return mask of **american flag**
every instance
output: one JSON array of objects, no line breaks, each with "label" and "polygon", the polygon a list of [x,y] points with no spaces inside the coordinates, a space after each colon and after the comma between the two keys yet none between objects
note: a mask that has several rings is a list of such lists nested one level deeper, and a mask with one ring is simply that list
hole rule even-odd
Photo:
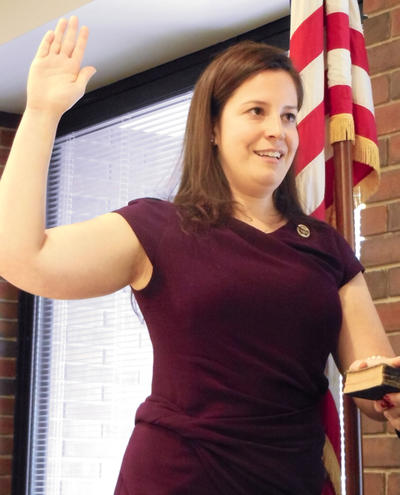
[{"label": "american flag", "polygon": [[[291,12],[290,56],[301,75],[305,90],[304,103],[298,117],[300,144],[296,159],[296,178],[300,199],[307,213],[335,225],[334,200],[334,182],[333,143],[343,141],[352,141],[352,168],[354,197],[362,204],[379,186],[379,155],[373,103],[367,56],[360,15],[359,7],[356,0],[291,0]],[[340,471],[340,432],[338,416],[332,396],[329,392],[324,402],[323,413],[326,429],[326,440],[324,450],[324,462],[330,478],[324,488],[323,495],[339,494],[341,490]]]}]

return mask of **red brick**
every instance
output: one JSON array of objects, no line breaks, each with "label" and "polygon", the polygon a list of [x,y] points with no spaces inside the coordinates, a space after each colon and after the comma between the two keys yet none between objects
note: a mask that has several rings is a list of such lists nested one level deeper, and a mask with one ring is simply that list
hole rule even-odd
[{"label": "red brick", "polygon": [[396,437],[389,436],[387,437],[374,438],[368,437],[363,437],[363,458],[365,467],[398,467],[400,456],[400,440]]},{"label": "red brick", "polygon": [[13,437],[11,436],[0,436],[0,455],[12,455],[13,451]]},{"label": "red brick", "polygon": [[12,340],[0,339],[0,356],[5,357],[16,357],[16,353],[17,349],[16,341]]},{"label": "red brick", "polygon": [[18,299],[19,294],[20,290],[6,281],[0,281],[0,299],[3,299],[17,301]]},{"label": "red brick", "polygon": [[363,5],[363,9],[366,14],[372,13],[377,11],[379,10],[383,10],[386,6],[386,0],[364,0]]},{"label": "red brick", "polygon": [[400,295],[400,268],[394,268],[388,271],[388,287],[389,295],[391,296],[395,296]]},{"label": "red brick", "polygon": [[381,168],[387,166],[388,162],[388,139],[389,138],[386,137],[378,139],[379,154],[380,164]]},{"label": "red brick", "polygon": [[379,473],[364,472],[363,475],[364,488],[363,493],[365,495],[385,495],[385,476],[383,472]]},{"label": "red brick", "polygon": [[15,401],[16,400],[12,397],[0,397],[0,415],[14,415]]},{"label": "red brick", "polygon": [[[376,121],[378,134],[381,135],[396,132],[400,130],[400,100],[392,103],[376,108]],[[400,51],[400,44],[399,49]]]},{"label": "red brick", "polygon": [[6,129],[0,129],[0,145],[6,147],[10,148],[13,142],[15,134],[15,131],[10,130]]},{"label": "red brick", "polygon": [[398,9],[395,9],[390,12],[391,20],[391,36],[396,36],[400,35],[400,8],[396,8]]},{"label": "red brick", "polygon": [[377,271],[365,272],[364,274],[368,287],[373,299],[379,299],[387,297],[388,293],[388,272],[385,270],[375,270]]},{"label": "red brick", "polygon": [[0,377],[15,377],[16,373],[16,362],[14,358],[6,358],[0,357]]},{"label": "red brick", "polygon": [[1,320],[0,318],[0,338],[15,338],[17,337],[18,329],[18,323],[15,321],[9,321]]},{"label": "red brick", "polygon": [[11,491],[11,477],[9,476],[1,476],[0,479],[0,495],[10,495]]},{"label": "red brick", "polygon": [[400,473],[396,472],[390,472],[388,476],[388,480],[387,495],[399,495],[400,491]]},{"label": "red brick", "polygon": [[396,356],[400,356],[400,335],[399,333],[396,333],[392,334],[388,334],[388,337],[391,345]]},{"label": "red brick", "polygon": [[385,424],[384,422],[376,421],[370,418],[363,413],[361,413],[362,434],[370,434],[383,433],[385,430]]},{"label": "red brick", "polygon": [[11,475],[12,471],[12,459],[9,457],[1,457],[0,460],[0,476],[9,475]]},{"label": "red brick", "polygon": [[5,165],[8,158],[9,152],[9,150],[5,148],[0,148],[0,165]]},{"label": "red brick", "polygon": [[379,105],[379,104],[387,102],[389,100],[390,92],[390,79],[388,75],[380,75],[382,76],[377,76],[371,79],[373,95],[373,100],[375,105]]},{"label": "red brick", "polygon": [[0,434],[3,435],[12,435],[14,431],[14,418],[11,416],[2,416],[4,417],[0,417]]},{"label": "red brick", "polygon": [[368,238],[361,243],[361,263],[366,267],[377,266],[385,264],[400,262],[400,233],[398,234],[391,234],[385,237],[379,236]]},{"label": "red brick", "polygon": [[395,202],[397,203],[392,203],[388,205],[388,230],[391,231],[396,231],[400,230],[400,202]]},{"label": "red brick", "polygon": [[400,302],[396,302],[390,303],[382,303],[376,304],[376,308],[383,324],[387,332],[396,331],[400,330]]},{"label": "red brick", "polygon": [[372,75],[392,69],[397,69],[400,65],[400,40],[396,40],[394,41],[390,41],[371,47],[367,49],[368,53],[368,57],[370,69],[370,74]]},{"label": "red brick", "polygon": [[400,163],[400,134],[397,134],[393,135],[388,138],[389,152],[389,158],[388,162],[389,164],[393,164]]},{"label": "red brick", "polygon": [[367,236],[375,234],[382,233],[386,232],[387,228],[387,211],[386,206],[382,205],[383,206],[372,206],[361,210],[361,229],[362,235]]},{"label": "red brick", "polygon": [[400,169],[396,170],[384,171],[381,174],[379,187],[376,193],[367,200],[367,204],[379,201],[394,199],[398,199],[400,190]]},{"label": "red brick", "polygon": [[385,12],[385,13],[369,18],[365,20],[363,26],[366,43],[368,45],[374,44],[385,40],[390,37],[390,26],[391,18],[389,12]]},{"label": "red brick", "polygon": [[0,318],[9,318],[7,319],[13,318],[17,318],[18,312],[18,307],[17,303],[11,302],[1,302],[0,300]]},{"label": "red brick", "polygon": [[394,71],[391,75],[390,90],[390,95],[391,99],[395,100],[400,98],[400,70],[395,72]]}]

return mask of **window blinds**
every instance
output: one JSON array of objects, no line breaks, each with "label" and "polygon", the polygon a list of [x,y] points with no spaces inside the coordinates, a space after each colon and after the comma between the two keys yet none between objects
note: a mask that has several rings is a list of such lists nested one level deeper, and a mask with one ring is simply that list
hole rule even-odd
[{"label": "window blinds", "polygon": [[[30,495],[86,495],[90,493],[109,495],[113,492],[125,448],[133,428],[136,408],[150,394],[152,370],[152,349],[147,330],[132,310],[130,303],[130,286],[105,297],[77,300],[58,300],[36,297],[34,313],[34,349],[31,408],[30,458],[26,493]],[[147,196],[166,198],[172,193],[177,182],[182,141],[191,93],[186,93],[56,140],[49,171],[47,194],[47,228],[86,220],[126,205],[130,199]]]}]

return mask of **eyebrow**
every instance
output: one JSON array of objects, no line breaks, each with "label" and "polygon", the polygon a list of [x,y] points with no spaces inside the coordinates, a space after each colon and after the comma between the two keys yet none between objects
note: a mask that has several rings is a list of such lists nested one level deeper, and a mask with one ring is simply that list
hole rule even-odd
[{"label": "eyebrow", "polygon": [[[260,100],[252,100],[245,102],[240,106],[244,106],[249,104],[264,105],[268,105],[268,103],[264,101]],[[285,105],[284,107],[285,109],[298,110],[298,107],[293,105]]]}]

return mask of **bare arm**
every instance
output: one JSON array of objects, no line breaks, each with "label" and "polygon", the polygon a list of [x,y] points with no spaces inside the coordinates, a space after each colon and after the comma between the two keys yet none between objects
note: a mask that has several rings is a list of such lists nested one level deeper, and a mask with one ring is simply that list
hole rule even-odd
[{"label": "bare arm", "polygon": [[54,32],[48,32],[43,39],[30,69],[27,90],[27,105],[0,182],[0,274],[13,284],[27,291],[44,297],[70,299],[92,297],[110,293],[130,283],[140,287],[143,283],[143,276],[151,271],[151,265],[136,236],[123,218],[114,212],[83,222],[45,230],[46,186],[49,162],[57,126],[61,117],[84,93],[88,81],[95,71],[93,67],[80,68],[88,36],[88,28],[82,28],[78,34],[78,20],[73,16],[68,25],[65,19],[60,20]]},{"label": "bare arm", "polygon": [[[367,357],[377,355],[384,356],[383,361],[393,365],[400,364],[400,359],[396,358],[376,310],[363,275],[359,273],[339,290],[343,314],[342,327],[340,333],[337,351],[334,357],[339,370],[342,374],[348,369],[355,369],[377,363],[370,360],[366,361]],[[383,408],[379,406],[379,402],[358,398],[354,398],[356,405],[367,415],[373,419],[382,421],[386,419],[382,412]]]}]

